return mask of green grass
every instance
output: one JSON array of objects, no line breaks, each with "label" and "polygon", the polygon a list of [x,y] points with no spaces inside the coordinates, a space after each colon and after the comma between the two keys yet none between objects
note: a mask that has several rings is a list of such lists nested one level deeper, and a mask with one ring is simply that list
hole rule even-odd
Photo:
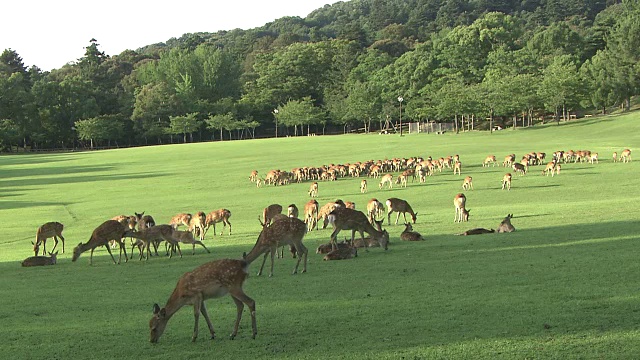
[{"label": "green grass", "polygon": [[[638,161],[612,164],[611,152],[640,148],[640,113],[511,131],[436,135],[411,134],[404,137],[372,135],[322,136],[163,146],[95,152],[0,157],[0,214],[5,234],[0,240],[0,333],[2,353],[15,359],[50,358],[128,358],[339,359],[343,358],[390,359],[635,358],[640,352],[640,271],[638,265],[638,206],[640,194]],[[292,276],[293,259],[277,260],[274,278],[255,276],[260,260],[254,263],[244,291],[257,301],[258,337],[252,341],[249,318],[246,310],[237,339],[229,341],[236,309],[229,297],[208,301],[208,309],[219,338],[210,342],[205,322],[201,321],[199,341],[190,343],[194,315],[190,307],[177,312],[157,346],[148,342],[148,322],[154,302],[165,304],[180,275],[207,261],[225,257],[237,258],[253,246],[260,229],[257,217],[265,206],[272,203],[305,205],[309,183],[257,189],[247,179],[254,168],[264,175],[268,170],[409,156],[443,156],[459,154],[463,165],[461,177],[448,172],[437,173],[422,185],[410,182],[408,188],[379,191],[375,180],[369,180],[369,194],[359,194],[359,179],[344,178],[332,183],[320,182],[319,203],[340,199],[354,201],[361,210],[370,198],[399,197],[408,200],[419,214],[414,229],[424,235],[427,241],[407,244],[398,240],[403,226],[385,226],[391,234],[390,250],[372,249],[349,261],[325,262],[313,252],[318,244],[328,241],[330,230],[312,231],[304,239],[310,251],[308,273]],[[223,207],[232,210],[233,236],[208,236],[205,242],[213,253],[185,251],[184,259],[153,258],[114,266],[104,248],[97,250],[91,267],[86,252],[75,264],[70,261],[73,246],[87,241],[94,228],[114,215],[145,211],[164,224],[177,212],[209,211]],[[506,154],[543,151],[549,154],[560,149],[587,149],[600,153],[601,164],[566,164],[559,177],[540,176],[541,167],[534,167],[525,177],[514,176],[512,191],[500,191],[503,167],[482,168],[481,161],[492,153],[501,161]],[[65,223],[66,250],[55,267],[21,268],[19,261],[31,255],[31,243],[38,225],[51,220]],[[473,175],[475,191],[465,191],[471,222],[454,225],[453,197],[460,192],[464,175]],[[516,233],[462,237],[452,235],[474,227],[495,227],[507,213],[513,213]]]}]

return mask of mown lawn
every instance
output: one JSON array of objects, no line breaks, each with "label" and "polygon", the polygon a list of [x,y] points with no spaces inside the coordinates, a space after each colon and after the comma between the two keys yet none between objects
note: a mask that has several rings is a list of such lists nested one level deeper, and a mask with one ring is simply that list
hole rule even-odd
[{"label": "mown lawn", "polygon": [[[0,214],[5,232],[0,241],[0,333],[2,354],[15,359],[130,358],[337,359],[341,358],[388,359],[636,358],[640,351],[640,273],[638,258],[639,159],[625,164],[611,162],[611,152],[630,148],[635,156],[640,146],[640,113],[492,133],[377,135],[325,136],[174,145],[95,152],[0,156]],[[248,181],[249,172],[257,168],[263,177],[268,170],[409,156],[443,156],[459,154],[462,162],[462,177],[447,171],[428,178],[426,184],[410,183],[407,188],[380,191],[372,178],[367,195],[359,192],[360,179],[343,178],[335,182],[320,182],[319,203],[340,199],[354,201],[362,211],[370,197],[407,199],[419,215],[414,229],[425,235],[424,243],[400,242],[401,225],[384,226],[391,234],[390,250],[372,249],[349,261],[324,262],[314,249],[329,239],[330,230],[312,231],[304,239],[310,251],[308,273],[292,276],[294,259],[277,259],[274,278],[255,276],[262,259],[253,263],[244,291],[257,302],[258,337],[253,341],[247,310],[236,340],[228,340],[236,314],[231,297],[206,302],[219,338],[211,342],[203,319],[197,343],[190,343],[194,312],[186,307],[173,317],[158,345],[149,344],[148,322],[154,302],[164,305],[181,274],[207,261],[226,257],[237,258],[251,249],[261,228],[257,218],[270,203],[305,205],[309,183],[257,188]],[[157,258],[114,265],[104,248],[97,250],[91,267],[88,251],[75,263],[70,262],[73,246],[87,241],[95,226],[116,215],[145,211],[163,224],[178,212],[210,211],[223,207],[231,210],[232,235],[214,236],[209,232],[205,241],[212,254],[183,247],[184,258]],[[500,191],[504,167],[482,168],[481,161],[491,153],[501,162],[505,155],[568,150],[587,149],[600,154],[600,164],[565,164],[559,177],[541,177],[542,166],[535,167],[524,177],[514,176],[512,191]],[[31,245],[37,226],[51,220],[65,223],[66,250],[55,267],[21,268],[19,262],[32,254]],[[467,174],[473,176],[475,190],[465,192],[471,215],[469,223],[453,224],[453,199]],[[474,227],[495,228],[506,213],[514,213],[515,233],[463,237],[453,235]]]}]

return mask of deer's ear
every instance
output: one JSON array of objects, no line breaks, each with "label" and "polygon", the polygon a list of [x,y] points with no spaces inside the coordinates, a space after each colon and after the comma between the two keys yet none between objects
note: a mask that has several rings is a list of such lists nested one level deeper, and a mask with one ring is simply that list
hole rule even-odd
[{"label": "deer's ear", "polygon": [[31,240],[32,245],[34,245],[36,244],[32,241]]},{"label": "deer's ear", "polygon": [[158,304],[154,304],[153,307],[153,314],[158,314],[161,310]]}]

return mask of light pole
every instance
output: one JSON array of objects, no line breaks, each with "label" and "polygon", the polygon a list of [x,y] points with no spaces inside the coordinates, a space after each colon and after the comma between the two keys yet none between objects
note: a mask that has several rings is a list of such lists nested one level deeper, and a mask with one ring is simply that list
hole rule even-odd
[{"label": "light pole", "polygon": [[278,109],[274,109],[273,112],[275,120],[275,136],[277,139],[278,135],[278,120],[277,115],[279,111]]},{"label": "light pole", "polygon": [[400,104],[400,136],[403,136],[402,131],[402,104],[403,100],[404,100],[402,96],[400,96],[397,98]]}]

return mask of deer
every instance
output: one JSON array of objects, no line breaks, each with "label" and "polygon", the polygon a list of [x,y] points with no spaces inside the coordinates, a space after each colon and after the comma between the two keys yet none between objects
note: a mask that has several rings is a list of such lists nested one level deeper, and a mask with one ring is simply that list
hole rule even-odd
[{"label": "deer", "polygon": [[366,193],[367,191],[367,181],[366,179],[362,179],[360,185],[360,192],[362,193]]},{"label": "deer", "polygon": [[317,229],[318,221],[318,203],[314,198],[305,204],[304,209],[304,221],[307,227],[308,231],[312,231],[314,228]]},{"label": "deer", "polygon": [[290,204],[287,209],[287,216],[290,217],[298,218],[299,214],[299,211],[296,205],[294,204]]},{"label": "deer", "polygon": [[[176,230],[170,225],[156,225],[156,226],[137,231],[126,231],[124,235],[141,240],[143,242],[143,246],[147,253],[146,259],[148,260],[150,251],[150,245],[154,244],[154,249],[157,256],[157,248],[160,242],[165,241],[170,245],[171,252],[167,251],[170,259],[177,248],[177,250],[181,258],[183,258],[179,244],[179,240],[174,237],[174,233]],[[142,253],[139,258],[142,259]]]},{"label": "deer", "polygon": [[270,224],[273,218],[276,214],[281,214],[282,212],[282,206],[278,204],[272,204],[267,207],[263,209],[263,223],[267,225]]},{"label": "deer", "polygon": [[556,162],[552,161],[546,164],[544,171],[543,169],[542,171],[542,175],[546,175],[547,177],[550,173],[552,177],[556,174],[555,173]]},{"label": "deer", "polygon": [[495,155],[490,155],[486,157],[482,164],[483,167],[487,167],[491,164],[493,164],[494,168],[497,162]]},{"label": "deer", "polygon": [[180,213],[172,217],[169,223],[173,228],[173,229],[177,229],[179,226],[184,225],[188,228],[192,217],[192,215],[188,213]]},{"label": "deer", "polygon": [[379,189],[382,189],[386,183],[387,185],[388,183],[388,188],[391,189],[393,188],[393,183],[392,178],[393,180],[393,175],[391,174],[387,174],[383,175],[379,184]]},{"label": "deer", "polygon": [[493,229],[477,228],[473,228],[475,229],[468,230],[462,233],[456,234],[454,235],[462,236],[473,235],[477,235],[489,233],[493,233],[496,231]]},{"label": "deer", "polygon": [[618,154],[617,152],[613,152],[612,156],[612,160],[614,163],[618,161]]},{"label": "deer", "polygon": [[337,260],[343,260],[352,258],[357,257],[357,247],[347,247],[345,248],[339,248],[331,251],[325,255],[323,259],[324,261]]},{"label": "deer", "polygon": [[203,211],[198,211],[189,221],[188,227],[189,231],[193,233],[194,235],[199,237],[200,241],[204,241],[204,234],[205,234],[204,230],[206,222],[206,215]]},{"label": "deer", "polygon": [[406,241],[420,241],[424,240],[424,239],[420,233],[413,231],[413,229],[411,223],[405,223],[405,229],[401,234],[400,236],[401,240]]},{"label": "deer", "polygon": [[195,255],[195,246],[198,245],[202,246],[209,254],[210,252],[202,242],[202,241],[195,240],[195,238],[192,232],[186,231],[174,230],[172,236],[175,241],[185,244],[192,244],[192,255]]},{"label": "deer", "polygon": [[469,190],[469,189],[473,190],[472,176],[466,176],[463,182],[462,186],[463,190]]},{"label": "deer", "polygon": [[367,215],[370,223],[373,224],[376,218],[384,213],[384,206],[378,199],[374,198],[372,198],[367,204]]},{"label": "deer", "polygon": [[154,218],[150,215],[144,215],[144,211],[141,213],[134,213],[137,219],[138,227],[139,230],[142,230],[146,228],[151,227],[156,225]]},{"label": "deer", "polygon": [[[327,254],[333,250],[333,245],[330,241],[329,243],[321,244],[320,244],[316,250],[316,254]],[[347,241],[343,241],[336,244],[338,249],[344,248],[348,248],[353,247],[351,243]]]},{"label": "deer", "polygon": [[126,231],[119,221],[113,220],[107,220],[95,229],[87,243],[79,243],[77,247],[75,247],[73,251],[72,262],[77,261],[81,254],[87,250],[91,250],[89,265],[92,265],[92,258],[95,248],[101,246],[105,246],[115,265],[116,262],[109,246],[109,241],[114,240],[118,242],[120,246],[120,255],[117,264],[120,264],[122,253],[124,251],[125,259],[125,263],[129,260],[126,253],[126,249],[122,240],[125,235]]},{"label": "deer", "polygon": [[356,205],[355,202],[347,201],[343,203],[346,205],[343,205],[347,208],[355,210],[356,209]]},{"label": "deer", "polygon": [[308,193],[310,197],[314,198],[318,196],[318,184],[317,182],[313,182],[310,187]]},{"label": "deer", "polygon": [[395,182],[396,184],[400,184],[401,187],[407,187],[407,175],[405,175],[404,173],[399,175],[398,176]]},{"label": "deer", "polygon": [[150,343],[157,343],[164,331],[169,320],[179,309],[186,305],[192,305],[194,309],[195,324],[192,336],[192,342],[196,341],[198,333],[199,314],[203,314],[211,335],[211,339],[215,338],[214,328],[210,320],[204,302],[208,299],[221,297],[227,294],[231,296],[237,308],[236,322],[230,337],[232,339],[236,338],[245,303],[249,308],[252,321],[252,338],[255,339],[257,332],[255,309],[255,301],[244,293],[243,284],[248,276],[248,269],[249,263],[244,259],[222,259],[206,263],[181,276],[174,290],[163,308],[157,304],[153,304],[153,315],[149,322],[150,334]]},{"label": "deer", "polygon": [[[111,219],[111,220],[115,220],[119,222],[123,227],[126,230],[135,230],[137,223],[137,216],[118,215],[112,218]],[[109,243],[112,249],[116,249],[119,245],[117,241],[113,240],[112,239]]]},{"label": "deer", "polygon": [[502,221],[499,225],[498,228],[498,233],[509,233],[515,231],[515,227],[512,225],[510,221],[513,216],[513,214],[508,214]]},{"label": "deer", "polygon": [[591,153],[588,158],[588,160],[590,164],[594,164],[594,162],[595,160],[595,163],[599,163],[598,158],[598,153]]},{"label": "deer", "polygon": [[522,176],[526,174],[526,168],[523,164],[519,163],[513,163],[512,166],[513,169],[516,173],[521,175]]},{"label": "deer", "polygon": [[515,161],[515,154],[512,154],[505,156],[503,163],[503,167],[511,167],[512,165]]},{"label": "deer", "polygon": [[263,228],[252,250],[246,255],[245,260],[250,264],[261,255],[264,254],[263,262],[257,275],[261,276],[268,255],[270,254],[271,260],[271,268],[269,277],[273,277],[274,261],[275,255],[279,246],[288,245],[293,245],[298,256],[296,264],[292,274],[297,274],[299,265],[304,256],[304,261],[302,273],[307,272],[307,259],[308,251],[302,242],[304,236],[306,232],[306,226],[304,222],[296,218],[285,217],[275,221],[269,225],[262,224]]},{"label": "deer", "polygon": [[387,211],[388,225],[390,225],[390,217],[392,212],[396,212],[398,213],[396,218],[395,225],[399,224],[398,223],[399,217],[402,212],[406,224],[407,220],[406,219],[406,213],[410,213],[412,222],[415,224],[417,219],[417,213],[415,213],[407,201],[401,199],[395,198],[390,198],[386,200]]},{"label": "deer", "polygon": [[51,265],[55,265],[57,262],[57,258],[58,250],[54,253],[49,252],[49,256],[35,256],[29,257],[22,261],[21,264],[22,267],[44,266]]},{"label": "deer", "polygon": [[469,210],[465,209],[466,201],[466,196],[462,193],[458,193],[454,198],[454,203],[455,211],[454,222],[468,221],[469,214]]},{"label": "deer", "polygon": [[47,239],[53,237],[55,242],[53,248],[51,252],[55,250],[58,244],[58,236],[62,242],[62,251],[64,254],[64,244],[65,238],[61,235],[64,228],[64,224],[57,222],[48,222],[40,226],[39,226],[36,232],[36,237],[35,242],[32,242],[34,254],[36,256],[38,256],[40,244],[44,245],[42,253],[43,257],[46,253],[46,243]]},{"label": "deer", "polygon": [[631,151],[630,149],[626,149],[622,151],[620,155],[620,161],[624,163],[632,161],[631,160]]},{"label": "deer", "polygon": [[205,234],[212,225],[213,227],[214,237],[216,233],[215,224],[221,222],[223,223],[223,228],[220,234],[221,237],[224,233],[224,229],[228,224],[229,228],[229,235],[231,235],[231,224],[229,220],[231,214],[230,210],[222,208],[222,209],[215,210],[206,215],[205,222]]},{"label": "deer", "polygon": [[329,217],[331,217],[334,230],[331,235],[331,241],[334,246],[334,249],[337,248],[337,235],[342,230],[352,230],[351,243],[354,244],[355,232],[359,232],[363,241],[364,241],[364,232],[366,232],[375,240],[379,241],[382,247],[386,250],[388,250],[389,235],[386,230],[379,231],[372,226],[365,214],[356,210],[340,207],[330,213]]},{"label": "deer", "polygon": [[508,191],[509,190],[511,189],[511,185],[512,177],[511,173],[507,173],[503,176],[502,183],[502,190],[506,189],[504,188],[506,187]]},{"label": "deer", "polygon": [[337,202],[329,202],[321,207],[318,212],[317,218],[317,222],[319,222],[321,218],[323,221],[323,225],[322,229],[326,228],[329,221],[328,216],[332,211],[339,207],[344,207],[344,203],[343,202],[339,202],[335,201]]},{"label": "deer", "polygon": [[257,181],[258,177],[258,172],[257,170],[253,170],[250,174],[249,179],[252,183]]},{"label": "deer", "polygon": [[455,175],[457,171],[458,175],[461,175],[461,163],[459,161],[455,161],[453,165],[453,174]]}]

